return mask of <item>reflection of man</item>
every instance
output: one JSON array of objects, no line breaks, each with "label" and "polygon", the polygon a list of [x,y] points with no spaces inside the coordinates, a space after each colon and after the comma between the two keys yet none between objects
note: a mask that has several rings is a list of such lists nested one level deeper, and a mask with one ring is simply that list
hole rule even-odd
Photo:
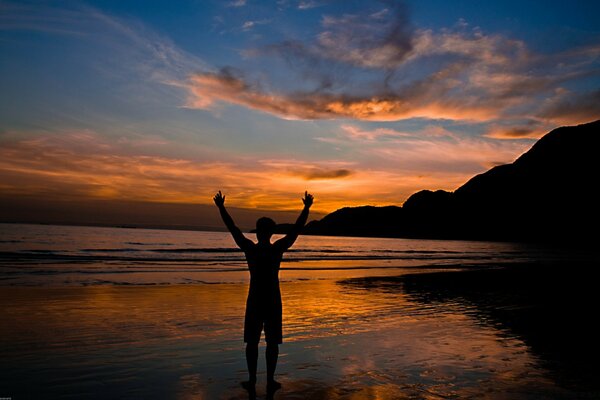
[{"label": "reflection of man", "polygon": [[283,253],[292,246],[307,221],[309,210],[313,202],[313,196],[306,191],[303,199],[304,207],[296,222],[286,236],[272,243],[270,239],[274,232],[276,223],[271,219],[264,217],[258,219],[256,223],[256,236],[259,243],[255,243],[244,236],[227,211],[224,204],[225,196],[219,191],[214,198],[214,202],[218,206],[222,219],[239,247],[244,251],[247,261],[251,278],[246,307],[244,330],[244,340],[246,344],[246,357],[249,376],[249,381],[242,384],[246,388],[252,391],[255,386],[258,354],[258,345],[263,327],[265,332],[267,373],[267,389],[273,391],[281,387],[280,383],[274,380],[274,376],[279,352],[279,345],[282,341],[282,306],[278,275]]}]

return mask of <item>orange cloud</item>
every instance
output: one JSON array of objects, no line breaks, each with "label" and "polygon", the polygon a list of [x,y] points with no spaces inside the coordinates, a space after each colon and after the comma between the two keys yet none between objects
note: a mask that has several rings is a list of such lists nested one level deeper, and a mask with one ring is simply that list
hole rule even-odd
[{"label": "orange cloud", "polygon": [[294,171],[297,175],[302,177],[307,180],[312,181],[312,180],[335,179],[344,178],[350,176],[354,172],[347,169],[336,169],[332,170],[317,168],[312,167],[312,168],[299,169]]},{"label": "orange cloud", "polygon": [[[202,161],[145,154],[129,141],[106,139],[93,132],[67,132],[62,134],[46,135],[5,143],[0,149],[0,187],[5,194],[28,195],[51,199],[107,199],[158,202],[210,204],[213,191],[220,189],[227,193],[230,206],[278,210],[297,210],[304,189],[316,194],[315,212],[329,212],[345,206],[400,204],[414,192],[426,188],[452,190],[468,179],[472,174],[483,170],[482,162],[499,160],[498,147],[490,147],[486,153],[474,143],[470,148],[463,144],[445,145],[430,141],[420,142],[412,137],[408,142],[394,143],[394,147],[375,141],[369,146],[362,146],[355,161],[313,161],[265,158],[235,159],[222,155],[223,162]],[[448,163],[442,169],[428,164],[437,158]],[[148,140],[158,146],[165,146],[160,140]],[[468,168],[461,167],[466,160],[471,160]],[[378,135],[365,132],[366,137]]]},{"label": "orange cloud", "polygon": [[522,41],[509,39],[501,35],[487,35],[477,28],[470,30],[464,28],[468,27],[464,25],[457,30],[444,30],[437,32],[430,30],[419,30],[415,35],[413,43],[413,49],[410,55],[411,60],[425,56],[449,54],[458,55],[468,58],[478,65],[509,67],[517,67],[531,62],[534,56],[527,48],[526,44]]},{"label": "orange cloud", "polygon": [[370,130],[351,125],[342,125],[334,135],[315,139],[335,146],[342,151],[346,150],[352,153],[353,158],[373,167],[378,166],[407,175],[414,173],[443,177],[448,182],[441,180],[429,188],[440,188],[452,190],[474,175],[483,171],[493,165],[510,163],[530,147],[530,142],[515,142],[491,140],[484,138],[461,136],[435,126],[428,126],[418,132],[411,133],[379,128]]},{"label": "orange cloud", "polygon": [[350,125],[342,125],[341,128],[345,135],[347,135],[350,139],[365,140],[375,140],[379,138],[386,137],[399,137],[410,136],[410,134],[402,132],[387,128],[378,128],[370,130],[362,129],[356,126]]},{"label": "orange cloud", "polygon": [[527,125],[511,127],[493,126],[485,133],[486,137],[497,139],[538,139],[544,135],[548,130],[543,128],[540,124],[535,124],[531,125]]},{"label": "orange cloud", "polygon": [[[193,203],[205,204],[210,203],[213,192],[220,189],[229,194],[230,205],[239,207],[281,210],[295,210],[301,204],[299,198],[304,189],[316,192],[318,200],[315,207],[316,211],[331,211],[343,206],[361,204],[374,201],[374,196],[364,195],[366,186],[373,186],[364,174],[355,174],[347,167],[349,163],[316,163],[297,160],[292,161],[262,160],[215,162],[207,162],[140,154],[123,154],[116,143],[89,132],[44,136],[4,144],[0,150],[0,186],[5,194],[22,195],[33,195],[44,198],[61,199],[75,199],[96,198],[138,200],[156,202]],[[397,201],[395,197],[383,199],[389,202]]]},{"label": "orange cloud", "polygon": [[[459,58],[440,62],[438,69],[432,73],[407,82],[397,83],[391,88],[386,72],[385,85],[374,83],[369,90],[352,89],[352,82],[342,82],[339,90],[333,91],[328,89],[333,83],[325,83],[325,89],[287,91],[281,90],[265,90],[262,85],[250,84],[240,71],[224,68],[217,72],[204,72],[191,75],[187,82],[179,84],[189,92],[187,108],[211,109],[220,104],[233,104],[274,115],[286,119],[350,119],[370,121],[395,121],[412,118],[444,119],[477,122],[482,122],[520,118],[524,116],[549,120],[549,116],[556,116],[569,123],[588,121],[591,113],[597,112],[592,93],[578,101],[562,102],[564,107],[554,106],[543,100],[561,89],[560,84],[566,81],[576,80],[586,76],[586,60],[571,60],[572,66],[565,66],[562,70],[532,75],[529,69],[533,68],[540,58],[529,53],[522,42],[508,40],[499,36],[471,35],[452,33],[437,35],[425,30],[416,36],[414,47],[406,58],[395,68],[399,71],[428,57],[441,56]],[[318,60],[319,53],[298,50],[299,43],[285,45],[293,48],[297,57],[311,57]],[[318,76],[318,70],[310,73]],[[320,54],[326,58],[332,55]]]},{"label": "orange cloud", "polygon": [[547,100],[544,104],[540,114],[541,118],[564,125],[575,125],[581,123],[593,121],[600,118],[600,89],[596,89],[588,92],[580,93],[573,93],[567,90],[561,90],[552,98]]},{"label": "orange cloud", "polygon": [[565,89],[559,88],[554,91],[554,95],[542,102],[536,115],[524,120],[506,121],[501,124],[492,124],[488,129],[484,136],[497,139],[537,139],[558,125],[575,125],[600,119],[600,90],[594,90],[577,94]]},{"label": "orange cloud", "polygon": [[[285,61],[290,67],[286,74],[291,77],[283,86],[268,81],[263,74],[260,79],[229,68],[217,71],[192,74],[182,85],[190,94],[186,105],[191,108],[210,109],[220,104],[233,104],[286,119],[349,119],[369,121],[395,121],[413,118],[442,119],[471,122],[490,122],[498,124],[525,118],[573,123],[587,122],[589,115],[597,111],[592,95],[573,106],[562,101],[563,108],[545,104],[568,82],[580,82],[597,74],[594,64],[600,47],[596,44],[555,54],[538,54],[531,51],[524,41],[512,39],[499,34],[487,34],[463,21],[456,27],[437,31],[413,28],[405,6],[396,4],[383,12],[336,17],[328,16],[321,20],[322,29],[313,41],[288,40],[261,48],[243,50],[246,57],[275,56]],[[490,138],[503,138],[517,131],[489,133]],[[301,79],[293,79],[295,71]]]},{"label": "orange cloud", "polygon": [[348,118],[372,121],[393,121],[411,118],[423,118],[480,121],[486,121],[497,116],[497,107],[481,101],[477,98],[443,98],[440,91],[450,90],[442,85],[433,91],[425,87],[426,82],[422,82],[397,95],[372,95],[368,96],[338,95],[323,93],[295,93],[290,95],[266,92],[249,84],[230,69],[224,69],[216,73],[200,73],[191,76],[186,87],[190,94],[186,106],[190,108],[211,109],[219,102],[233,104],[275,115],[287,119],[325,119]]}]

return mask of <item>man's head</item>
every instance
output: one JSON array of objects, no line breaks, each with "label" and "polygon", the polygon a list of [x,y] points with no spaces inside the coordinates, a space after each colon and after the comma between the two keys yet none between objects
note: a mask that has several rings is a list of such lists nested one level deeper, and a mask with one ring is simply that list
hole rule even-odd
[{"label": "man's head", "polygon": [[270,218],[266,217],[262,217],[257,220],[256,225],[256,234],[258,241],[262,242],[265,241],[269,241],[275,230],[276,222]]}]

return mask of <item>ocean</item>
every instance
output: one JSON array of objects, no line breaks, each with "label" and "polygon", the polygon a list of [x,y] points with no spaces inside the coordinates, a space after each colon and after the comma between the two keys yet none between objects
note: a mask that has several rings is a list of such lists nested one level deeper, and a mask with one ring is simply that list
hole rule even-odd
[{"label": "ocean", "polygon": [[[579,399],[600,398],[594,278],[588,272],[598,265],[594,252],[536,245],[482,242],[302,236],[285,258],[281,269],[284,335],[276,376],[283,386],[273,397],[266,396],[263,348],[261,344],[256,398],[373,400],[412,399]],[[227,233],[67,226],[0,224],[0,397],[15,399],[250,399],[239,382],[247,378],[242,335],[248,276],[243,256]]]},{"label": "ocean", "polygon": [[[0,281],[5,285],[96,285],[100,284],[127,285],[248,282],[249,278],[243,253],[237,248],[228,232],[185,231],[99,227],[10,224],[0,224]],[[408,272],[413,273],[420,270],[467,268],[516,263],[559,261],[573,258],[572,253],[549,247],[509,243],[462,241],[310,236],[300,236],[296,243],[284,256],[280,276],[283,281],[307,279],[400,275]],[[254,234],[246,235],[254,241]]]}]

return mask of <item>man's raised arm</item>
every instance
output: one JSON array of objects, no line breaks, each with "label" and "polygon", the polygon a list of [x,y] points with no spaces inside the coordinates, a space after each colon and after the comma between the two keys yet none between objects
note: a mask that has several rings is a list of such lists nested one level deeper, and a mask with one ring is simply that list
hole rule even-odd
[{"label": "man's raised arm", "polygon": [[307,221],[309,213],[309,210],[313,203],[314,196],[305,191],[304,197],[302,199],[304,207],[299,216],[296,222],[286,236],[279,240],[275,242],[275,244],[282,247],[286,250],[293,245],[301,231]]},{"label": "man's raised arm", "polygon": [[227,211],[224,204],[225,200],[225,196],[219,191],[214,197],[213,199],[219,210],[223,221],[233,237],[237,245],[242,249],[246,248],[248,244],[253,243],[245,237],[241,231],[235,224],[232,218]]}]

